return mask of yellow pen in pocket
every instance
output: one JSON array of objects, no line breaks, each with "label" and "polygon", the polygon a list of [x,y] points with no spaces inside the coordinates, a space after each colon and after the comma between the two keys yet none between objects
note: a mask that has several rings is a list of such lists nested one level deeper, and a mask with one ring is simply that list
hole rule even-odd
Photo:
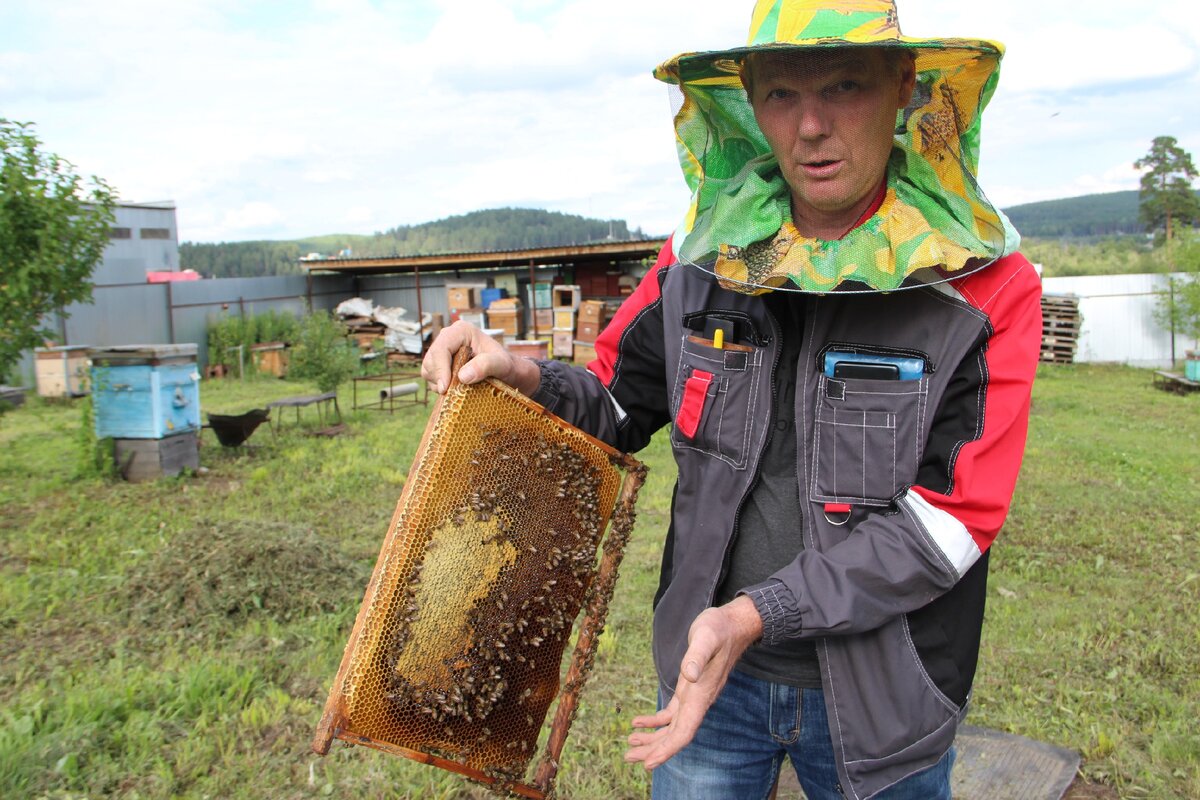
[{"label": "yellow pen in pocket", "polygon": [[719,350],[723,349],[724,341],[724,330],[718,327],[713,333],[712,344],[714,348]]}]

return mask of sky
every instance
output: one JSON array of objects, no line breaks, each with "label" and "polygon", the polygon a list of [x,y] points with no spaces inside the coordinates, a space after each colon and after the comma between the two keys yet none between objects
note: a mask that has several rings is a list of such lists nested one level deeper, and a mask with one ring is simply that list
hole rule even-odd
[{"label": "sky", "polygon": [[[688,196],[675,156],[669,89],[651,77],[653,66],[680,52],[722,49],[744,44],[752,5],[749,0],[112,0],[4,0],[0,7],[0,118],[33,123],[44,148],[70,160],[82,175],[100,175],[128,202],[175,201],[180,240],[202,242],[297,238],[330,233],[370,233],[485,208],[532,207],[626,222],[651,234],[668,234],[686,209]],[[1152,3],[1052,0],[897,0],[901,28],[906,35],[974,37],[1003,41],[1007,48],[998,89],[984,117],[980,181],[989,198],[1001,207],[1040,200],[1138,188],[1139,173],[1132,166],[1158,135],[1174,136],[1200,162],[1200,35],[1191,0],[1158,0]]]}]

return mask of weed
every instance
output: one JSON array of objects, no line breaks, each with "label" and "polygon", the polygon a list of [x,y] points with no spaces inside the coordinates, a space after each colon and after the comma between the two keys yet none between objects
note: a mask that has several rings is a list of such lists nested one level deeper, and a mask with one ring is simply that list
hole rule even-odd
[{"label": "weed", "polygon": [[[484,798],[486,793],[454,776],[365,748],[336,747],[322,760],[307,750],[380,545],[425,425],[427,410],[417,405],[391,415],[343,409],[354,435],[318,440],[290,421],[274,433],[264,427],[241,452],[220,449],[210,431],[202,433],[201,476],[134,484],[75,475],[82,413],[77,400],[52,404],[35,397],[5,415],[0,435],[0,788],[0,797],[281,798]],[[1194,665],[1200,660],[1200,399],[1155,391],[1145,370],[1056,364],[1039,370],[1025,464],[1008,523],[993,548],[987,620],[970,721],[1081,751],[1086,778],[1112,786],[1121,797],[1200,798],[1200,681]],[[645,770],[622,762],[629,717],[654,709],[657,682],[650,657],[650,616],[675,475],[666,435],[638,455],[650,467],[595,668],[563,755],[559,793],[577,799],[646,797]],[[285,381],[206,381],[200,390],[204,409],[237,414],[280,397],[313,392],[313,384]]]}]

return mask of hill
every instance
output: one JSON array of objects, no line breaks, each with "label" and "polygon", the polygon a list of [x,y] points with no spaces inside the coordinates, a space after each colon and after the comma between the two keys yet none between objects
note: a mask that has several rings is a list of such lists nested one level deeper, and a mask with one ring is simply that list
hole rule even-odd
[{"label": "hill", "polygon": [[1136,189],[1023,204],[1004,209],[1005,213],[1023,236],[1049,238],[1092,238],[1143,234],[1146,230],[1138,218],[1139,206],[1139,193]]},{"label": "hill", "polygon": [[[212,277],[241,277],[300,273],[299,257],[313,252],[332,257],[344,253],[366,257],[499,250],[587,243],[611,238],[621,240],[650,238],[639,229],[630,230],[624,220],[603,220],[536,209],[504,208],[477,211],[410,226],[400,226],[372,235],[332,234],[291,241],[259,241],[210,244],[184,243],[180,246],[181,265]],[[1145,232],[1138,218],[1139,192],[1131,190],[1022,204],[1003,209],[1028,244],[1036,240],[1087,242],[1110,238],[1139,237]],[[1148,267],[1140,262],[1113,268],[1143,270]],[[1131,253],[1137,249],[1135,242],[1127,242]]]},{"label": "hill", "polygon": [[400,226],[372,235],[334,234],[289,241],[259,241],[206,244],[186,242],[180,245],[181,268],[195,270],[207,277],[245,277],[300,273],[299,258],[312,252],[332,257],[340,254],[368,257],[518,249],[597,242],[610,238],[620,240],[649,238],[639,229],[630,230],[624,220],[603,220],[536,209],[502,208],[477,211],[410,226]]},{"label": "hill", "polygon": [[1144,227],[1138,218],[1139,200],[1138,191],[1130,190],[1023,204],[1004,209],[1005,214],[1023,236],[1038,237],[1069,237],[1073,238],[1139,234],[1144,233]]}]

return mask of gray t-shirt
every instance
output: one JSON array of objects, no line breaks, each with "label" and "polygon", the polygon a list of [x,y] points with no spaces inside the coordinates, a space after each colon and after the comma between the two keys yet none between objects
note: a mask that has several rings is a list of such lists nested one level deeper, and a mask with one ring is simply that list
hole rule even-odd
[{"label": "gray t-shirt", "polygon": [[[801,514],[797,472],[797,434],[795,424],[795,388],[802,330],[801,297],[789,292],[771,292],[764,299],[780,326],[779,360],[775,369],[773,414],[771,433],[759,467],[758,479],[742,507],[734,537],[728,572],[718,590],[715,602],[723,604],[733,599],[739,590],[760,583],[792,561],[803,547]],[[745,652],[736,668],[759,679],[805,688],[820,688],[821,684],[815,646],[811,640],[790,640],[772,646],[754,645]]]}]

